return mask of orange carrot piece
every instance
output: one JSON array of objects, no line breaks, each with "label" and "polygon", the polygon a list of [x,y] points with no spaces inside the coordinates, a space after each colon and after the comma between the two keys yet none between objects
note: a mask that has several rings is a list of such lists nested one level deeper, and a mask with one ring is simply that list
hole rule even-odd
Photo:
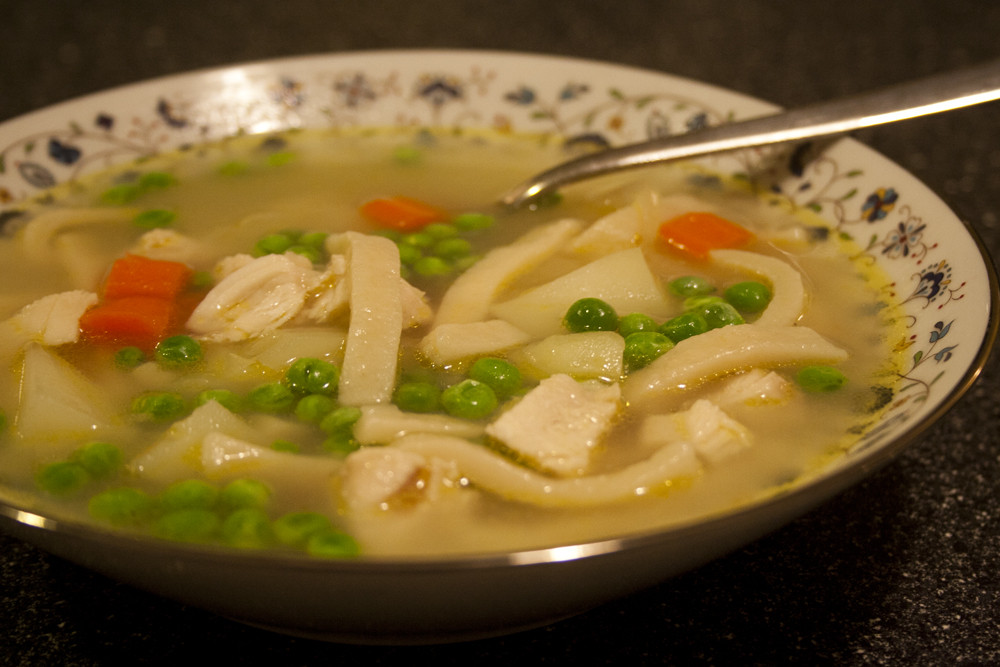
[{"label": "orange carrot piece", "polygon": [[659,237],[671,247],[699,259],[706,259],[710,250],[739,247],[748,243],[755,237],[750,231],[739,225],[709,212],[689,212],[662,223],[659,228]]},{"label": "orange carrot piece", "polygon": [[168,335],[177,319],[177,306],[175,302],[161,298],[145,296],[130,296],[106,301],[86,311],[80,319],[79,325],[84,340],[98,344],[125,346],[136,346],[150,352],[157,343]]},{"label": "orange carrot piece", "polygon": [[362,205],[359,210],[362,216],[377,226],[405,232],[416,231],[431,223],[447,220],[447,214],[442,210],[420,200],[399,196],[388,198],[382,198],[371,200]]},{"label": "orange carrot piece", "polygon": [[155,297],[168,300],[174,299],[186,288],[193,272],[191,268],[180,262],[157,260],[130,254],[115,261],[105,282],[104,297],[109,300],[137,296]]}]

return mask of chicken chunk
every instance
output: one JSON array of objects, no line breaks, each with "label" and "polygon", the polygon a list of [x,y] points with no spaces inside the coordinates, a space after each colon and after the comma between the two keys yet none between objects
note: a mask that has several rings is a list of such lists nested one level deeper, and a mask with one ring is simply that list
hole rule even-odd
[{"label": "chicken chunk", "polygon": [[15,325],[24,334],[46,346],[54,346],[76,342],[79,338],[79,321],[84,312],[97,303],[98,297],[95,293],[81,290],[74,290],[45,296],[26,306],[15,317]]},{"label": "chicken chunk", "polygon": [[588,467],[593,450],[612,425],[621,407],[619,386],[596,381],[578,382],[568,375],[558,374],[547,378],[486,428],[487,434],[500,441],[507,447],[548,472],[565,476],[583,474]]},{"label": "chicken chunk", "polygon": [[693,446],[698,457],[706,463],[714,465],[740,452],[751,445],[749,432],[744,426],[727,415],[724,411],[711,401],[700,398],[687,410],[670,414],[649,416],[643,423],[639,435],[641,444],[660,448],[678,442],[687,442]]}]

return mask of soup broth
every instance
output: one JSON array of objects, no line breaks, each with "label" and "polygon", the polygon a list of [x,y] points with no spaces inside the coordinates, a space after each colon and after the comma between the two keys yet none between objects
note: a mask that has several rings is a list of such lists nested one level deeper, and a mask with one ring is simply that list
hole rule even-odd
[{"label": "soup broth", "polygon": [[[304,130],[275,136],[239,138],[146,160],[62,187],[9,220],[0,255],[7,277],[0,286],[0,357],[8,375],[0,394],[7,422],[0,444],[0,483],[18,505],[162,538],[238,547],[293,550],[321,556],[418,557],[543,547],[648,531],[734,509],[813,474],[857,440],[894,393],[899,313],[882,290],[884,279],[852,246],[805,213],[785,210],[741,185],[691,166],[663,168],[578,185],[532,209],[499,212],[486,205],[523,176],[565,158],[560,149],[528,138],[341,135]],[[709,245],[704,252],[685,240],[684,218]]]}]

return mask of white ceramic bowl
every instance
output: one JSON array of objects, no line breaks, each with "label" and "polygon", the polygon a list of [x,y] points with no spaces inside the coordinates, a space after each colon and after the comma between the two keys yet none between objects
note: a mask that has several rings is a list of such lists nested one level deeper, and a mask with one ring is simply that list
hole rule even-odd
[{"label": "white ceramic bowl", "polygon": [[[3,529],[52,552],[126,582],[252,624],[306,636],[360,642],[427,642],[500,634],[549,622],[652,584],[736,548],[791,520],[885,463],[957,401],[979,373],[996,333],[997,284],[991,263],[973,234],[935,195],[900,167],[850,139],[825,145],[806,161],[797,152],[767,173],[776,199],[817,212],[836,230],[856,237],[869,257],[883,267],[908,312],[911,356],[905,383],[885,418],[840,459],[813,479],[732,513],[643,535],[522,552],[416,561],[388,560],[331,561],[228,551],[131,537],[28,512],[0,489],[0,519]],[[0,124],[0,221],[41,189],[113,163],[239,132],[261,133],[294,127],[381,126],[464,128],[491,127],[571,138],[583,135],[618,144],[771,112],[774,106],[717,88],[659,73],[566,58],[485,52],[415,51],[336,54],[263,62],[175,76],[121,88],[61,104]],[[731,172],[762,168],[762,155],[746,152],[710,160],[714,169]]]}]

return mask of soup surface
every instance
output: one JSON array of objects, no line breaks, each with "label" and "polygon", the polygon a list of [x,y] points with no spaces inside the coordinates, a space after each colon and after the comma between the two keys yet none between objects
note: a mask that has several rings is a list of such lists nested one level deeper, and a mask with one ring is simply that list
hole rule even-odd
[{"label": "soup surface", "polygon": [[0,286],[0,359],[9,376],[0,389],[6,423],[0,446],[0,481],[12,503],[161,538],[332,556],[423,556],[543,547],[647,531],[733,509],[812,474],[857,439],[895,393],[899,315],[881,287],[885,281],[851,244],[800,212],[791,212],[734,183],[692,167],[659,168],[575,186],[529,210],[496,212],[489,205],[504,188],[566,155],[526,138],[342,135],[305,131],[266,137],[246,137],[150,159],[60,188],[9,221],[0,248],[6,278]]}]

